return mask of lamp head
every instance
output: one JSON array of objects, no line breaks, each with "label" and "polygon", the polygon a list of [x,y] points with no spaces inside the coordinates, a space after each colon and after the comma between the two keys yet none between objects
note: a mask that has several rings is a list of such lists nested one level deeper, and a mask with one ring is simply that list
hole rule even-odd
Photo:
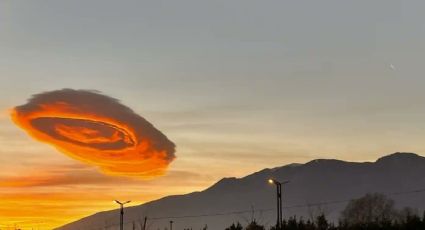
[{"label": "lamp head", "polygon": [[116,203],[122,205],[132,202],[130,200],[125,202],[121,202],[117,200],[115,200]]}]

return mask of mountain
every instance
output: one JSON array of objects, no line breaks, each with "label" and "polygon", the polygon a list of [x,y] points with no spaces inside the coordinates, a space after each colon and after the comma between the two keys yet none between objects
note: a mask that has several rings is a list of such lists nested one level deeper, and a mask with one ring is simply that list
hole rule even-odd
[{"label": "mountain", "polygon": [[[323,159],[314,160],[304,164],[293,164],[270,169],[265,169],[242,178],[224,178],[204,191],[181,195],[167,197],[138,206],[126,208],[125,213],[126,230],[135,229],[141,229],[142,218],[147,214],[148,218],[147,229],[154,230],[169,226],[170,219],[174,222],[173,229],[182,229],[187,228],[200,229],[207,224],[209,229],[221,230],[238,220],[244,225],[254,217],[261,224],[269,226],[275,224],[276,214],[276,195],[275,187],[266,182],[270,177],[280,181],[290,180],[283,188],[283,213],[286,217],[295,215],[306,219],[319,214],[324,213],[330,220],[337,221],[340,213],[350,199],[360,197],[367,193],[378,192],[386,194],[396,201],[398,207],[408,206],[416,209],[421,212],[425,209],[425,184],[425,158],[413,153],[396,153],[383,157],[374,162],[366,162],[362,163]],[[110,230],[118,229],[119,217],[119,210],[113,210],[98,213],[58,228],[57,230],[99,229]]]}]

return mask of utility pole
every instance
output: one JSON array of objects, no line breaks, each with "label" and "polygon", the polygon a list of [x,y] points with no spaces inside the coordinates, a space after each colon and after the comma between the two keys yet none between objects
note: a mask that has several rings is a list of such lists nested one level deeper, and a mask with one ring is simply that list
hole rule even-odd
[{"label": "utility pole", "polygon": [[146,230],[147,218],[147,217],[146,215],[144,219],[143,230]]},{"label": "utility pole", "polygon": [[270,179],[268,180],[270,184],[274,184],[276,185],[277,197],[277,219],[276,228],[279,230],[283,229],[282,228],[283,219],[282,214],[282,185],[285,184],[289,183],[289,181],[280,182],[274,179]]},{"label": "utility pole", "polygon": [[116,203],[120,205],[120,230],[123,230],[124,216],[124,205],[131,202],[132,201],[121,202],[117,200],[115,200]]},{"label": "utility pole", "polygon": [[171,219],[170,224],[170,230],[172,230],[173,225],[173,221]]}]

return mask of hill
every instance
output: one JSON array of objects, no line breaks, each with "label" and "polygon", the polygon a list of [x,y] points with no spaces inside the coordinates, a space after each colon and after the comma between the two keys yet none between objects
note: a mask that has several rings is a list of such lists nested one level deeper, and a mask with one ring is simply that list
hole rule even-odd
[{"label": "hill", "polygon": [[[307,219],[323,212],[331,220],[336,221],[341,211],[350,199],[356,198],[371,192],[378,192],[386,194],[396,201],[396,205],[400,207],[408,206],[421,211],[425,209],[425,181],[425,158],[413,153],[395,153],[381,158],[373,162],[348,162],[337,160],[319,159],[303,164],[292,164],[270,169],[265,169],[242,178],[224,178],[204,191],[181,195],[167,197],[138,206],[130,207],[125,209],[125,214],[126,229],[140,229],[143,217],[148,216],[148,229],[164,229],[170,220],[174,221],[174,229],[181,229],[188,228],[199,229],[208,224],[208,229],[218,230],[223,229],[237,220],[246,225],[253,217],[261,224],[269,226],[275,224],[275,187],[267,183],[268,178],[274,178],[281,181],[287,180],[291,182],[283,187],[284,216],[291,216],[296,215]],[[57,230],[99,229],[118,230],[119,216],[118,210],[112,210],[98,213],[58,228]]]}]

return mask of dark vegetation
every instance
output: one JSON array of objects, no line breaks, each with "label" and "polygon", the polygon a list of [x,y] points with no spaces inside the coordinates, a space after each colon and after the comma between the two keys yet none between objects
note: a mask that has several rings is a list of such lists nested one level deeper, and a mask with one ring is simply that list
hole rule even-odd
[{"label": "dark vegetation", "polygon": [[[269,228],[271,230],[353,230],[425,230],[425,212],[420,216],[417,211],[410,208],[405,208],[398,211],[394,206],[394,201],[388,198],[384,195],[374,193],[376,194],[368,194],[361,198],[350,201],[341,214],[340,222],[336,224],[329,222],[324,214],[319,215],[313,220],[305,220],[301,218],[293,217],[283,221],[281,229],[275,227]],[[224,230],[265,230],[265,227],[253,220],[251,223],[244,227],[239,223],[234,223]]]}]

